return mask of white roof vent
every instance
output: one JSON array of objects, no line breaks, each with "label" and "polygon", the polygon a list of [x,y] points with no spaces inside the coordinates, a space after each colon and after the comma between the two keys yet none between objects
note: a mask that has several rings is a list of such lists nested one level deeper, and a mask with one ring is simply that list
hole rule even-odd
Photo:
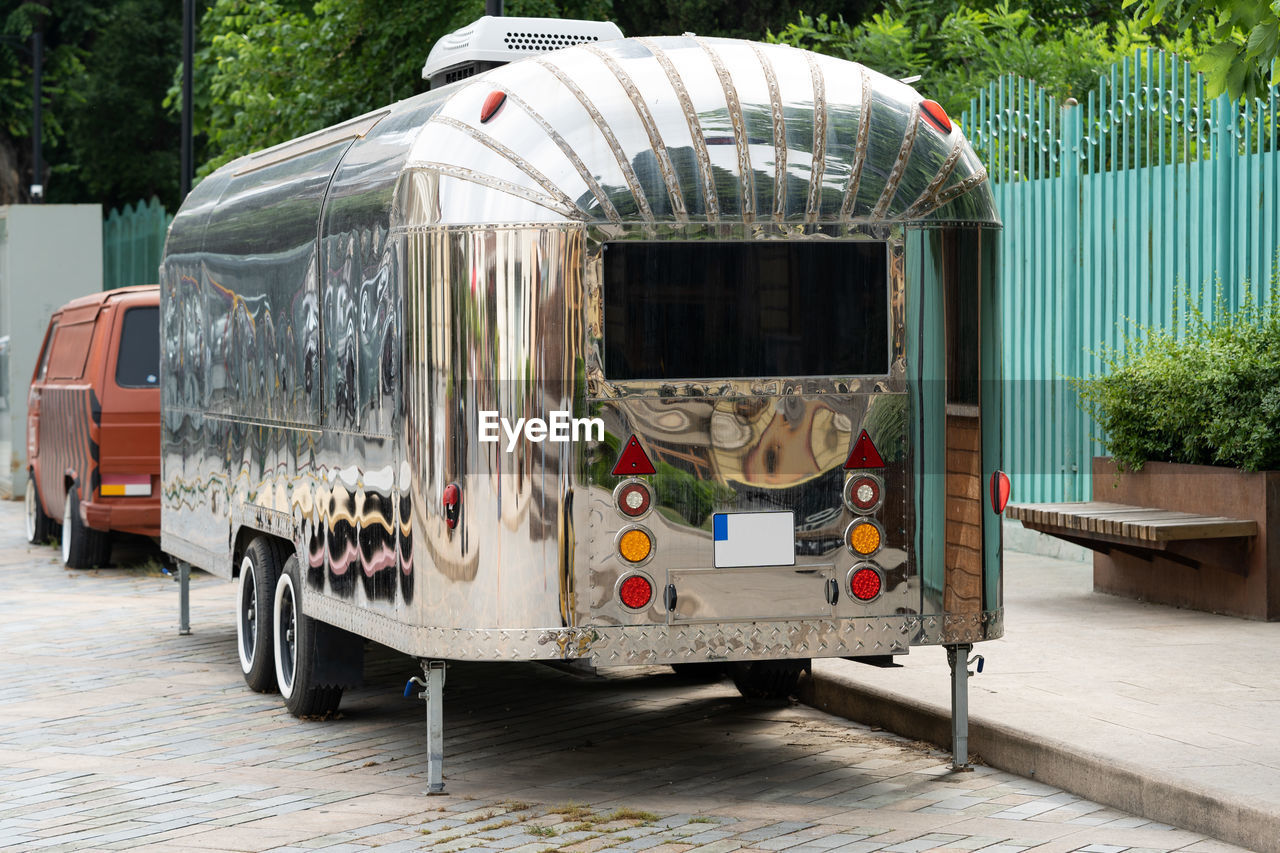
[{"label": "white roof vent", "polygon": [[433,89],[528,55],[555,50],[583,43],[605,41],[624,37],[621,31],[613,22],[602,22],[547,18],[484,16],[468,26],[443,37],[433,46],[422,72],[423,79],[428,79]]}]

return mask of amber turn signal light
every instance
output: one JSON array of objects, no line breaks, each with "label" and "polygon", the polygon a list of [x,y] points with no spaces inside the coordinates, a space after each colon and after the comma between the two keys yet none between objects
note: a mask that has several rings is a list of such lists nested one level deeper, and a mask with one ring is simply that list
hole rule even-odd
[{"label": "amber turn signal light", "polygon": [[618,553],[626,561],[633,564],[641,564],[647,561],[653,552],[653,541],[651,535],[641,527],[633,527],[623,531],[617,541]]},{"label": "amber turn signal light", "polygon": [[845,536],[846,542],[851,551],[860,556],[869,556],[880,549],[883,537],[879,526],[874,522],[868,519],[857,519],[847,528]]}]

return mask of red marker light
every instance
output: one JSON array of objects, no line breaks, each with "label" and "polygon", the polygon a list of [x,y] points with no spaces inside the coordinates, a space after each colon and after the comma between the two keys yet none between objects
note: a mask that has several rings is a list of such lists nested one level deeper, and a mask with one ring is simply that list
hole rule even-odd
[{"label": "red marker light", "polygon": [[863,428],[844,466],[845,469],[883,468],[885,464],[866,430]]},{"label": "red marker light", "polygon": [[1010,497],[1011,489],[1010,480],[1004,472],[997,470],[992,475],[989,486],[991,504],[994,512],[1000,515],[1004,510]]},{"label": "red marker light", "polygon": [[458,521],[460,506],[460,488],[457,484],[451,483],[444,488],[442,501],[445,520],[449,529],[455,529]]},{"label": "red marker light", "polygon": [[641,575],[631,575],[623,580],[619,587],[619,597],[624,605],[631,609],[636,610],[646,607],[653,598],[653,589],[648,579]]},{"label": "red marker light", "polygon": [[631,435],[611,473],[615,476],[624,476],[654,474],[655,469],[636,437]]},{"label": "red marker light", "polygon": [[879,596],[883,584],[879,572],[868,566],[864,566],[855,570],[850,577],[850,592],[853,598],[860,601],[867,602],[872,600]]},{"label": "red marker light", "polygon": [[922,119],[946,136],[952,132],[952,124],[947,114],[941,105],[934,101],[926,99],[922,101],[920,106]]},{"label": "red marker light", "polygon": [[488,95],[484,101],[481,109],[480,118],[481,123],[486,123],[492,119],[503,106],[507,97],[506,93],[500,90],[495,90]]}]

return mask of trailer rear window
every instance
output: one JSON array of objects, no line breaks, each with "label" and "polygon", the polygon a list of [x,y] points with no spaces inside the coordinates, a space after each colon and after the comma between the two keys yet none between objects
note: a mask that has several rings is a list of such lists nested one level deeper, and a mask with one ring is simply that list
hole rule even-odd
[{"label": "trailer rear window", "polygon": [[730,378],[881,375],[889,370],[889,334],[887,245],[880,242],[805,242],[619,242],[604,246],[604,371],[609,380],[680,380]]},{"label": "trailer rear window", "polygon": [[139,307],[129,309],[124,315],[120,340],[116,374],[116,384],[122,387],[154,387],[158,384],[159,360],[159,320],[158,307]]}]

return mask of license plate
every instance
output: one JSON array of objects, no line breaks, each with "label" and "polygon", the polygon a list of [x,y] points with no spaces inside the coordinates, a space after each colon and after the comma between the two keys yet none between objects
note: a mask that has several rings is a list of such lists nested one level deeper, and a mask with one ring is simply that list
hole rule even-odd
[{"label": "license plate", "polygon": [[794,513],[788,512],[773,512],[718,513],[713,516],[714,549],[714,564],[716,568],[767,566],[794,566],[795,560]]}]

